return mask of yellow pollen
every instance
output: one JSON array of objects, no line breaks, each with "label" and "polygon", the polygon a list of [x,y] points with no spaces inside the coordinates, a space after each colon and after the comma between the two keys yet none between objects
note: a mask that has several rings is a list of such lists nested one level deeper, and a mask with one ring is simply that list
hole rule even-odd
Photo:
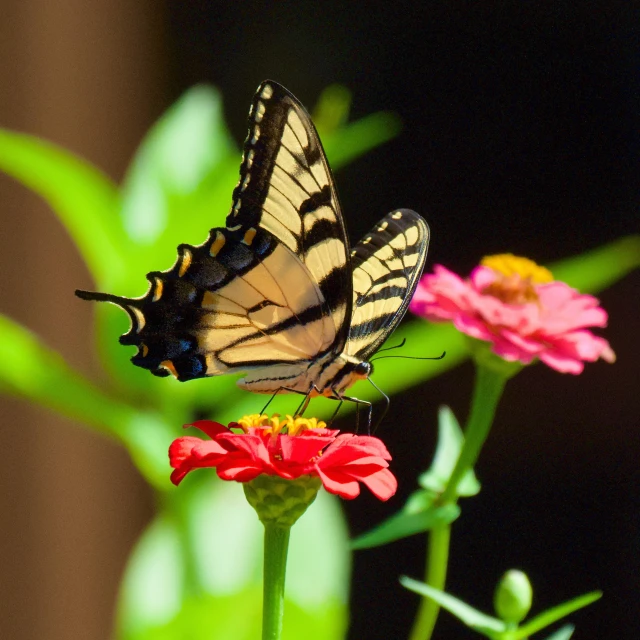
[{"label": "yellow pollen", "polygon": [[322,429],[326,428],[326,423],[316,418],[311,418],[293,417],[287,414],[286,418],[281,419],[279,414],[275,414],[270,417],[265,414],[250,414],[242,417],[238,422],[241,428],[246,432],[253,427],[267,427],[273,437],[286,429],[287,434],[292,436],[299,435],[300,433],[309,429]]},{"label": "yellow pollen", "polygon": [[538,265],[533,261],[527,258],[516,256],[512,254],[499,254],[497,255],[487,256],[482,259],[480,264],[491,269],[496,272],[508,277],[514,276],[518,276],[524,280],[528,280],[533,285],[548,283],[554,280],[552,273],[547,269]]},{"label": "yellow pollen", "polygon": [[481,260],[481,265],[491,269],[498,277],[494,282],[483,289],[482,293],[495,297],[508,304],[525,304],[538,301],[538,296],[536,290],[536,285],[552,282],[553,276],[549,270],[526,258],[518,257],[511,254],[500,254],[486,257]]}]

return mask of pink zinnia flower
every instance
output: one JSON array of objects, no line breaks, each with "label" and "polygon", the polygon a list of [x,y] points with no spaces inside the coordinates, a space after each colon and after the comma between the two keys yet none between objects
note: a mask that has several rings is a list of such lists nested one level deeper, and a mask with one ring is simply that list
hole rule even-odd
[{"label": "pink zinnia flower", "polygon": [[397,491],[397,481],[387,467],[391,456],[380,439],[370,436],[361,436],[325,428],[325,423],[312,419],[286,417],[282,422],[277,416],[272,417],[252,415],[226,427],[220,423],[204,420],[188,425],[199,429],[209,436],[210,440],[187,436],[176,439],[171,445],[169,451],[170,464],[174,469],[170,479],[177,485],[193,468],[214,467],[221,479],[248,482],[263,474],[292,479],[308,475],[320,478],[326,490],[347,499],[355,498],[360,492],[359,483],[365,484],[378,499],[387,500]]},{"label": "pink zinnia flower", "polygon": [[583,361],[595,361],[600,358],[610,362],[615,361],[615,354],[606,340],[593,334],[588,327],[606,327],[607,315],[595,297],[581,294],[563,282],[555,281],[548,270],[525,258],[505,254],[485,258],[468,279],[463,279],[439,264],[435,266],[434,273],[424,276],[418,286],[410,307],[413,312],[433,321],[451,321],[458,330],[474,338],[492,343],[492,351],[507,361],[529,364],[537,358],[557,371],[578,374],[583,371]]}]

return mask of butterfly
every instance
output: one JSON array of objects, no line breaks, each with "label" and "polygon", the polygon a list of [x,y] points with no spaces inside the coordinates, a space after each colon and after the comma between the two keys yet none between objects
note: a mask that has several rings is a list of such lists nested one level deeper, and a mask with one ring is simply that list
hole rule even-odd
[{"label": "butterfly", "polygon": [[224,228],[213,228],[204,244],[196,246],[180,244],[176,263],[168,270],[148,273],[149,289],[143,297],[135,298],[77,290],[76,295],[83,299],[115,303],[127,312],[132,322],[129,331],[120,337],[120,344],[138,347],[131,361],[159,376],[172,375],[180,381],[239,372],[246,374],[236,382],[240,388],[259,393],[301,393],[308,399],[317,395],[359,401],[344,395],[347,389],[373,371],[369,360],[402,319],[422,271],[428,250],[429,230],[423,218],[409,208],[389,212],[351,251],[332,175],[314,124],[300,102],[285,88],[269,79],[258,87],[249,112],[249,131],[244,146],[239,181],[233,192],[231,209]]}]

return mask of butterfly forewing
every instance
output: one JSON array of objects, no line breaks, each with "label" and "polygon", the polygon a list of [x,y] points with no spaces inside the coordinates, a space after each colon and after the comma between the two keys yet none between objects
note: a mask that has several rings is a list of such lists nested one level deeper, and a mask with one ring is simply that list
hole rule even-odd
[{"label": "butterfly forewing", "polygon": [[249,132],[245,142],[239,182],[233,194],[233,207],[226,221],[229,229],[250,229],[259,226],[269,231],[295,254],[307,267],[317,283],[336,329],[336,349],[340,350],[346,339],[351,302],[350,291],[350,273],[347,267],[349,251],[346,233],[331,173],[315,128],[303,107],[286,89],[274,82],[266,81],[257,90],[249,115]]},{"label": "butterfly forewing", "polygon": [[423,218],[413,211],[406,209],[400,209],[386,215],[355,247],[351,255],[353,274],[353,309],[347,344],[345,350],[347,354],[366,360],[377,350],[401,320],[412,296],[425,263],[429,237],[429,229]]},{"label": "butterfly forewing", "polygon": [[240,175],[226,229],[213,229],[207,241],[200,246],[180,245],[177,263],[166,272],[151,272],[147,277],[151,285],[146,295],[136,299],[79,291],[82,298],[115,302],[127,311],[132,321],[131,329],[120,338],[122,343],[139,347],[131,361],[161,376],[170,373],[183,380],[284,363],[308,362],[322,352],[341,349],[346,339],[351,297],[347,239],[332,178],[320,141],[306,111],[288,91],[276,83],[266,81],[259,86],[252,104]]}]

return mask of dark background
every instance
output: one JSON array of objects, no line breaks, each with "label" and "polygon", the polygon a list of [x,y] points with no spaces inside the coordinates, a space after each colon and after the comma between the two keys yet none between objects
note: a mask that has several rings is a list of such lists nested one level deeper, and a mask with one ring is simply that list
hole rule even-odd
[{"label": "dark background", "polygon": [[[222,88],[227,119],[239,144],[245,136],[247,108],[256,85],[267,77],[286,85],[310,109],[324,86],[340,81],[353,91],[352,118],[385,108],[398,112],[404,124],[403,134],[335,175],[352,241],[393,207],[410,207],[425,215],[433,232],[428,264],[440,263],[466,274],[484,254],[510,251],[546,264],[638,230],[640,64],[639,3],[424,3],[422,10],[397,1],[380,10],[370,3],[314,3],[128,2],[63,3],[55,11],[42,1],[8,2],[1,75],[5,85],[0,124],[41,134],[81,152],[118,179],[144,130],[186,87],[205,80]],[[589,364],[581,376],[562,375],[538,364],[510,381],[477,470],[484,491],[463,503],[463,515],[454,525],[448,590],[489,612],[494,585],[505,569],[525,569],[534,584],[534,611],[599,587],[605,598],[571,618],[578,626],[575,639],[640,638],[640,529],[638,383],[638,276],[633,274],[600,295],[611,321],[605,333],[619,357],[616,365]],[[26,424],[4,471],[12,487],[20,477],[22,493],[5,497],[2,560],[10,579],[3,579],[6,637],[106,638],[113,597],[128,549],[150,513],[150,502],[124,455],[109,445],[39,411],[8,400],[8,423]],[[44,205],[2,177],[3,272],[2,310],[37,330],[84,372],[93,370],[83,346],[88,343],[89,311],[65,295],[89,280],[81,264]],[[389,444],[400,481],[400,498],[384,506],[367,497],[345,505],[354,534],[365,530],[398,507],[432,457],[437,406],[449,403],[462,421],[466,414],[474,369],[468,364],[394,400],[382,435]],[[397,585],[398,574],[422,575],[424,541],[418,536],[382,550],[359,552],[355,559],[351,640],[405,638],[418,600]],[[435,636],[444,640],[473,637],[444,613]],[[51,274],[50,258],[31,256],[38,239],[60,246],[57,273]],[[83,481],[60,471],[71,462]],[[112,544],[112,558],[105,567],[105,549]]]}]

